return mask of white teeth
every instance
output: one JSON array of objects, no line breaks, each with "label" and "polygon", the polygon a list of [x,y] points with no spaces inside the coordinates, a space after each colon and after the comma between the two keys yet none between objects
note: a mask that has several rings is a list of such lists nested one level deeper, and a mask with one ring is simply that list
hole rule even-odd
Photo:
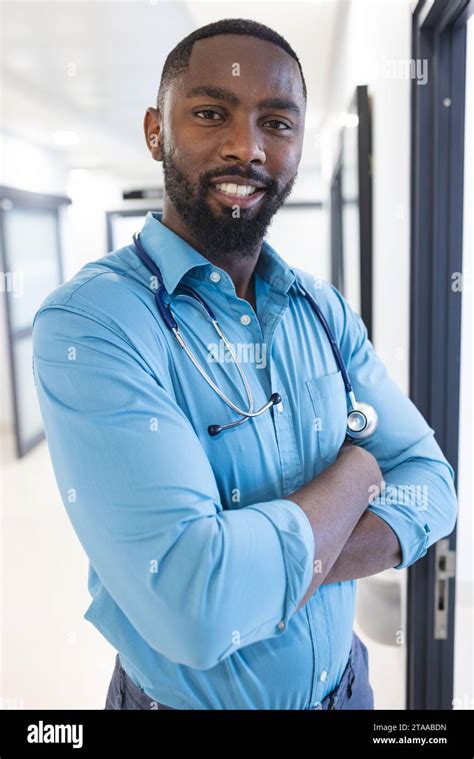
[{"label": "white teeth", "polygon": [[251,194],[256,191],[256,187],[248,185],[238,185],[234,183],[222,183],[214,185],[216,188],[227,194],[236,195],[246,196]]}]

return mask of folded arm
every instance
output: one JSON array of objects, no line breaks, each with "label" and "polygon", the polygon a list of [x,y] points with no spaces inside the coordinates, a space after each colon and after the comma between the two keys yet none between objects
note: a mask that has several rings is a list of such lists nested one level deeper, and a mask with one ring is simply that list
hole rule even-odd
[{"label": "folded arm", "polygon": [[[357,446],[372,454],[380,468],[383,478],[370,489],[365,508],[357,518],[349,536],[340,549],[333,552],[323,569],[321,584],[355,579],[377,573],[391,567],[399,570],[409,566],[426,554],[430,546],[453,530],[456,521],[458,505],[454,485],[454,472],[435,439],[433,430],[413,403],[392,380],[369,339],[363,322],[335,287],[329,284],[329,296],[324,308],[333,329],[358,400],[370,403],[378,411],[378,427],[371,438],[357,442]],[[347,475],[353,488],[366,481],[367,471],[362,467],[359,473]],[[354,514],[352,493],[346,504],[347,512]]]},{"label": "folded arm", "polygon": [[393,567],[402,562],[402,556],[399,540],[390,526],[380,518],[367,510],[362,516],[356,526],[335,562],[321,584],[327,584],[361,578],[372,575]]},{"label": "folded arm", "polygon": [[[311,527],[303,512],[284,499],[253,503],[242,509],[224,511],[211,465],[192,426],[169,389],[167,346],[156,343],[163,376],[156,377],[117,324],[104,322],[107,316],[96,314],[92,303],[82,310],[69,303],[43,309],[35,316],[33,337],[34,377],[48,443],[58,486],[71,523],[104,589],[130,624],[149,646],[173,661],[198,669],[211,668],[242,646],[283,634],[312,575],[314,543]],[[135,320],[142,330],[147,328],[142,311]]]}]

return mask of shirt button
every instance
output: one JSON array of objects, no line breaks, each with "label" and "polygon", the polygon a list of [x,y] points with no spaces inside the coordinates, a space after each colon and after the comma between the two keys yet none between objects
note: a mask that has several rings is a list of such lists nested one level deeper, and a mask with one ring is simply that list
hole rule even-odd
[{"label": "shirt button", "polygon": [[241,316],[240,321],[243,325],[247,325],[250,324],[251,320],[251,318],[249,315],[245,314]]},{"label": "shirt button", "polygon": [[278,629],[283,630],[284,630],[286,626],[284,620],[281,620],[278,624]]},{"label": "shirt button", "polygon": [[327,671],[325,670],[323,670],[320,676],[320,681],[322,682],[326,681],[327,675]]},{"label": "shirt button", "polygon": [[212,271],[210,275],[211,282],[212,281],[216,283],[220,281],[221,277],[221,275],[216,271]]}]

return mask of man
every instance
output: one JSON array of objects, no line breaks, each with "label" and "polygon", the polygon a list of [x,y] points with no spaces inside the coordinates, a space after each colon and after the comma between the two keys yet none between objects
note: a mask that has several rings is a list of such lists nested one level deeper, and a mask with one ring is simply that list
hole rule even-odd
[{"label": "man", "polygon": [[[455,526],[457,507],[452,471],[425,420],[390,378],[368,339],[363,322],[334,287],[288,265],[263,239],[269,223],[290,192],[297,173],[303,142],[306,89],[298,58],[286,41],[267,27],[245,20],[225,20],[199,29],[171,51],[164,66],[156,109],[148,108],[143,128],[152,157],[164,165],[165,191],[162,214],[148,214],[139,238],[145,252],[161,272],[171,310],[187,343],[216,386],[242,409],[245,401],[241,380],[204,312],[179,286],[190,285],[210,305],[236,353],[254,350],[242,363],[257,410],[277,391],[282,401],[260,415],[212,437],[209,424],[227,424],[240,419],[205,381],[162,320],[155,303],[156,283],[131,244],[87,265],[44,301],[34,320],[34,367],[36,384],[56,477],[69,517],[90,560],[89,587],[93,600],[85,615],[118,651],[106,703],[106,709],[373,709],[373,693],[368,678],[367,649],[352,631],[357,578],[412,565]],[[334,334],[358,399],[375,407],[379,424],[373,436],[356,444],[345,440],[348,404],[343,379],[324,329],[296,285],[295,274],[316,300]],[[405,497],[413,486],[426,486],[427,502]]]}]

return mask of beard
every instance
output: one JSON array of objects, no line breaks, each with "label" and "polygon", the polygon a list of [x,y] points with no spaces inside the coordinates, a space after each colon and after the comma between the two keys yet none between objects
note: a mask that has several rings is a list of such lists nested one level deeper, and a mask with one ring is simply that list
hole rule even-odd
[{"label": "beard", "polygon": [[[196,185],[177,167],[169,152],[163,149],[163,156],[162,160],[166,193],[197,244],[205,253],[217,259],[231,253],[241,258],[253,257],[261,244],[273,217],[291,192],[296,176],[282,186],[277,182],[268,183],[253,168],[246,171],[237,166],[206,172],[200,175]],[[207,201],[211,180],[223,174],[253,180],[263,184],[266,190],[257,208],[238,208],[238,217],[234,217],[235,207],[223,207],[221,213],[214,213]]]}]

